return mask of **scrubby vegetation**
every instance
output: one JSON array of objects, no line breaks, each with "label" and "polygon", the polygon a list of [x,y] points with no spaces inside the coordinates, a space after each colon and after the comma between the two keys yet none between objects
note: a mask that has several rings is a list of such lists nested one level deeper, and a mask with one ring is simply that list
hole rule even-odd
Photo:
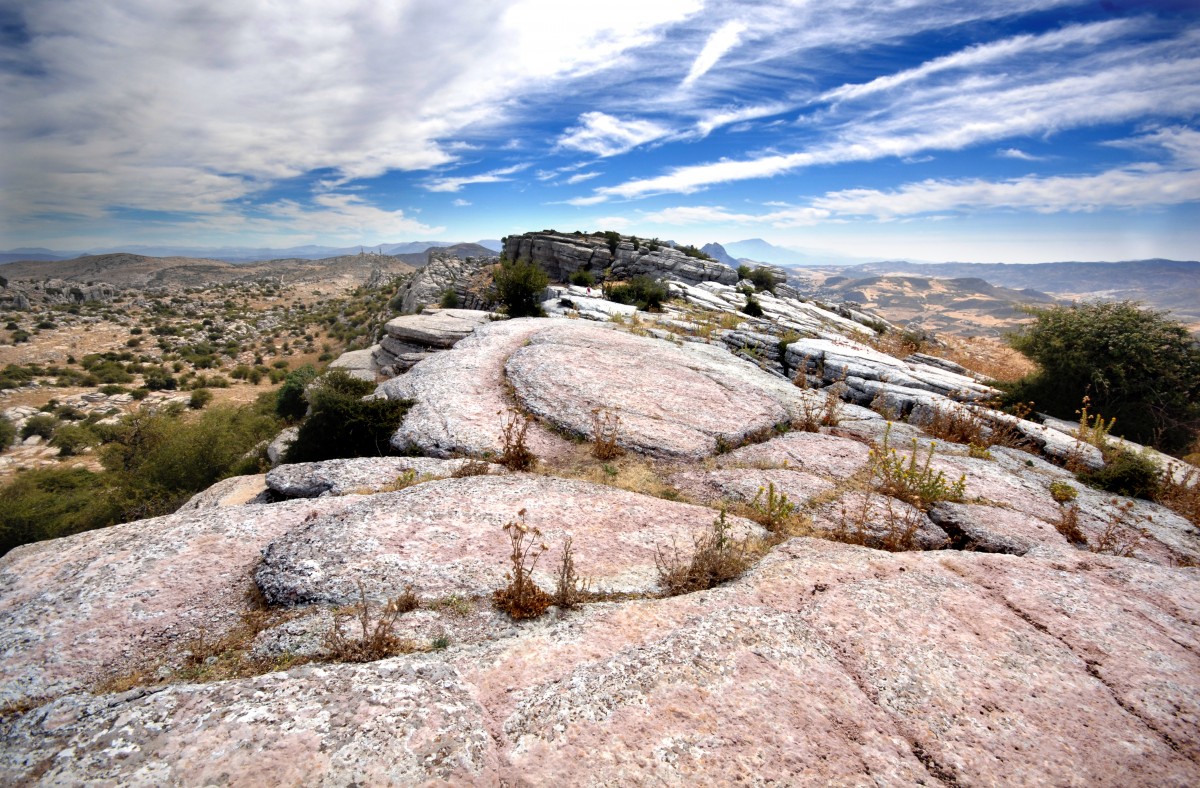
[{"label": "scrubby vegetation", "polygon": [[505,314],[512,318],[541,316],[543,312],[540,303],[541,295],[549,282],[547,274],[536,264],[528,260],[512,261],[502,257],[500,264],[493,270],[494,299],[500,303]]},{"label": "scrubby vegetation", "polygon": [[409,401],[385,399],[362,399],[376,389],[373,383],[361,380],[340,369],[334,369],[315,379],[304,393],[310,411],[300,424],[297,436],[285,454],[285,462],[304,462],[346,457],[380,456],[394,453],[389,441],[411,405]]},{"label": "scrubby vegetation", "polygon": [[639,275],[631,278],[627,283],[605,284],[602,289],[604,297],[612,301],[625,304],[635,305],[640,309],[647,311],[658,311],[670,297],[666,286],[660,281],[644,275]]},{"label": "scrubby vegetation", "polygon": [[135,411],[113,426],[93,426],[93,439],[103,441],[98,453],[104,470],[97,472],[81,468],[51,468],[26,471],[0,489],[0,554],[22,544],[170,512],[193,495],[227,476],[260,471],[263,462],[256,448],[279,429],[268,400],[250,406],[213,408],[193,419],[183,418],[178,410]]},{"label": "scrubby vegetation", "polygon": [[1166,313],[1145,309],[1129,301],[1086,303],[1034,311],[1035,321],[1012,338],[1012,345],[1038,363],[1042,369],[1008,387],[1008,401],[1035,401],[1039,410],[1070,420],[1083,396],[1089,396],[1097,410],[1116,420],[1114,432],[1138,443],[1149,444],[1168,452],[1180,452],[1194,442],[1200,429],[1200,348],[1183,325],[1168,318]]}]

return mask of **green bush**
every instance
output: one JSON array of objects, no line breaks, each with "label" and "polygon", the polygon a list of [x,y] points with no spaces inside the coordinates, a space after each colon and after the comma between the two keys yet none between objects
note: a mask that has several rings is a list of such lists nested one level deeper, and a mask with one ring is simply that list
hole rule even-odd
[{"label": "green bush", "polygon": [[457,292],[452,288],[445,290],[441,296],[440,303],[441,308],[449,309],[459,307],[459,300]]},{"label": "green bush", "polygon": [[1142,454],[1125,450],[1110,450],[1105,453],[1105,466],[1098,470],[1085,470],[1076,475],[1081,482],[1098,489],[1124,496],[1151,499],[1157,494],[1161,481],[1162,471],[1158,464],[1151,458]]},{"label": "green bush", "polygon": [[276,396],[276,413],[281,417],[290,421],[296,421],[303,418],[308,409],[308,402],[305,396],[305,389],[317,376],[316,369],[310,364],[306,364],[287,374],[283,384]]},{"label": "green bush", "polygon": [[775,275],[768,268],[762,267],[756,267],[751,273],[749,277],[758,291],[767,291],[773,293],[775,292],[775,287],[779,282]]},{"label": "green bush", "polygon": [[6,451],[11,445],[17,437],[17,431],[15,425],[6,417],[0,415],[0,452]]},{"label": "green bush", "polygon": [[81,468],[40,469],[23,472],[0,489],[0,555],[19,545],[64,536],[114,523],[112,510],[108,503],[103,476]]},{"label": "green bush", "polygon": [[645,275],[636,275],[625,284],[606,285],[603,290],[604,296],[611,301],[631,305],[635,305],[640,309],[648,311],[660,311],[662,305],[669,297],[668,289],[662,282]]},{"label": "green bush", "polygon": [[544,314],[540,304],[540,298],[549,281],[547,274],[535,264],[527,260],[512,261],[502,258],[501,263],[493,272],[493,279],[496,300],[500,302],[505,313],[513,318],[540,316]]},{"label": "green bush", "polygon": [[21,437],[24,439],[37,435],[45,439],[49,439],[60,422],[56,417],[50,414],[39,414],[28,418],[21,430]]},{"label": "green bush", "polygon": [[408,401],[384,399],[363,400],[364,396],[374,391],[375,384],[354,377],[343,370],[330,370],[316,380],[306,393],[311,410],[300,424],[297,436],[286,452],[285,461],[291,463],[360,456],[380,456],[394,453],[390,440],[412,403]]},{"label": "green bush", "polygon": [[760,303],[750,292],[745,293],[746,303],[741,309],[742,312],[752,317],[762,317],[764,313]]},{"label": "green bush", "polygon": [[595,279],[593,275],[590,271],[580,270],[572,273],[569,278],[570,284],[581,287],[592,287],[595,283]]},{"label": "green bush", "polygon": [[54,432],[49,444],[59,450],[59,456],[72,456],[77,454],[85,448],[96,445],[100,441],[97,435],[89,426],[76,424],[61,424]]},{"label": "green bush", "polygon": [[1041,370],[1009,386],[1006,397],[1009,403],[1034,401],[1039,410],[1071,421],[1085,396],[1090,396],[1092,411],[1116,418],[1115,434],[1174,453],[1186,449],[1200,431],[1200,349],[1182,324],[1169,319],[1163,312],[1144,309],[1132,302],[1087,303],[1033,311],[1036,320],[1010,339],[1012,346],[1038,363]]},{"label": "green bush", "polygon": [[750,280],[752,275],[752,270],[747,266],[743,264],[738,266],[736,270],[739,280]]},{"label": "green bush", "polygon": [[189,399],[189,407],[195,410],[201,410],[213,400],[213,394],[208,388],[198,388],[193,390]]}]

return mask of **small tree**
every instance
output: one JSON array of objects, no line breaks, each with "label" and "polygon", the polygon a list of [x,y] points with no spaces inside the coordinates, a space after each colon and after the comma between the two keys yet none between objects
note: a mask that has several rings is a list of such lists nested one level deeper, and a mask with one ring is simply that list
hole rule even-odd
[{"label": "small tree", "polygon": [[549,282],[547,274],[534,263],[528,260],[510,261],[502,257],[500,265],[492,272],[496,298],[501,303],[506,314],[513,318],[543,316],[539,298]]},{"label": "small tree", "polygon": [[1193,441],[1200,426],[1200,349],[1182,324],[1169,319],[1165,313],[1142,308],[1132,301],[1116,302],[1093,302],[1033,311],[1036,321],[1009,339],[1013,347],[1035,360],[1042,369],[1010,386],[1007,397],[1010,402],[1035,401],[1039,410],[1070,420],[1088,395],[1094,411],[1116,419],[1115,433],[1135,441],[1152,444],[1165,451],[1180,451]]}]

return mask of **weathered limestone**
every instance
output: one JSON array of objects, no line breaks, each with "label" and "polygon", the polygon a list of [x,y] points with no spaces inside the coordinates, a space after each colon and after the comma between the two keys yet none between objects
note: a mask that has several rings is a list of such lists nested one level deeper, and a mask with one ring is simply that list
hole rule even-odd
[{"label": "weathered limestone", "polygon": [[537,264],[556,282],[566,282],[575,271],[589,271],[598,274],[609,268],[613,279],[627,279],[639,275],[676,280],[689,283],[712,281],[733,284],[737,281],[736,272],[723,263],[690,257],[664,244],[652,252],[644,243],[635,250],[631,240],[621,239],[614,256],[605,237],[564,235],[542,232],[508,237],[505,242],[505,255],[511,260],[528,259]]},{"label": "weathered limestone", "polygon": [[[468,460],[442,460],[424,457],[359,457],[282,465],[271,470],[265,477],[265,485],[276,495],[285,498],[312,498],[328,496],[378,492],[395,484],[398,478],[410,473],[414,481],[431,477],[448,477],[461,470]],[[486,465],[486,473],[504,473],[503,466]]]},{"label": "weathered limestone", "polygon": [[328,365],[333,369],[343,369],[352,376],[372,383],[376,382],[379,371],[379,366],[375,357],[375,352],[378,346],[345,352]]},{"label": "weathered limestone", "polygon": [[401,312],[407,314],[418,312],[422,307],[438,305],[446,292],[454,291],[459,305],[471,309],[485,309],[489,306],[480,299],[477,292],[480,276],[499,261],[497,257],[468,258],[463,259],[434,251],[425,266],[415,273],[398,294],[401,298]]}]

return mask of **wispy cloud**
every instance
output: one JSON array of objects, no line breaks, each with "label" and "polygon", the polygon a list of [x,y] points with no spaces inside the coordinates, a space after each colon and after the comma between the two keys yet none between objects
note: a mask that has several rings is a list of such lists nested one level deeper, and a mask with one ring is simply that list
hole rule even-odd
[{"label": "wispy cloud", "polygon": [[602,157],[608,157],[624,153],[638,146],[661,138],[670,133],[670,129],[653,121],[630,118],[622,119],[602,112],[592,111],[579,116],[579,125],[569,128],[558,140],[558,147],[590,153]]},{"label": "wispy cloud", "polygon": [[682,87],[688,87],[709,71],[728,52],[738,45],[742,35],[748,27],[740,21],[732,21],[726,23],[709,36],[703,48],[694,61],[688,73],[682,83]]},{"label": "wispy cloud", "polygon": [[461,198],[457,198],[452,201],[452,205],[456,207],[466,207],[472,205],[471,202]]},{"label": "wispy cloud", "polygon": [[457,192],[465,185],[501,182],[511,180],[510,176],[527,169],[530,165],[526,163],[511,166],[473,175],[444,177],[428,180],[423,185],[427,190],[437,192]]},{"label": "wispy cloud", "polygon": [[590,171],[588,172],[579,173],[566,179],[567,184],[572,185],[580,183],[600,176],[603,173],[596,171]]},{"label": "wispy cloud", "polygon": [[997,150],[996,155],[1002,158],[1014,159],[1024,161],[1040,161],[1045,160],[1045,157],[1037,156],[1028,153],[1018,148],[1004,148]]}]

